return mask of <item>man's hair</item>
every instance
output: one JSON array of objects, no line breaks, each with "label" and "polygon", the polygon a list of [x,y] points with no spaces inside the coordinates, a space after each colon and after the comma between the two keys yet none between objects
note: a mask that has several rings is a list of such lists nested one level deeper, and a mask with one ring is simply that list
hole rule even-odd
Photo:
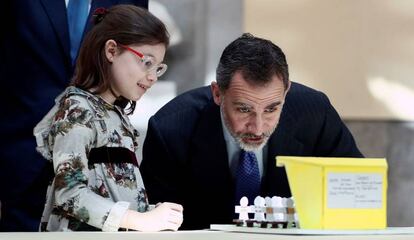
[{"label": "man's hair", "polygon": [[217,83],[221,91],[227,90],[233,77],[236,72],[240,72],[246,81],[259,85],[264,85],[271,81],[272,77],[276,75],[282,79],[284,84],[285,89],[287,89],[289,80],[288,66],[285,55],[281,49],[270,41],[268,40],[256,37],[249,33],[244,33],[243,35],[232,42],[225,48],[220,59],[216,72],[216,77]]},{"label": "man's hair", "polygon": [[[105,53],[105,43],[111,39],[115,41],[119,44],[128,45],[134,44],[139,45],[150,45],[163,44],[167,47],[169,43],[169,35],[164,24],[157,18],[145,9],[131,5],[116,5],[107,10],[103,9],[99,9],[99,13],[95,15],[95,24],[85,37],[82,44],[77,62],[74,76],[72,80],[72,85],[87,90],[94,88],[97,94],[104,92],[110,88],[110,82],[112,78],[110,71],[110,63],[107,59]],[[133,112],[136,102],[130,101],[131,106],[129,113]],[[119,51],[125,51],[122,47]]]}]

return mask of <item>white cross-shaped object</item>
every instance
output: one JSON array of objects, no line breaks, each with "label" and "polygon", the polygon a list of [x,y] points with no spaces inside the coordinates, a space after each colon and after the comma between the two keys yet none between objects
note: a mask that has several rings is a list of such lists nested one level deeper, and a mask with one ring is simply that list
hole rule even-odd
[{"label": "white cross-shaped object", "polygon": [[271,198],[267,196],[265,199],[266,209],[266,221],[271,222],[275,221],[274,220],[274,216],[273,214],[272,203]]},{"label": "white cross-shaped object", "polygon": [[255,213],[254,220],[259,221],[265,221],[265,215],[264,217],[265,209],[265,199],[262,197],[259,196],[255,198],[254,203]]},{"label": "white cross-shaped object", "polygon": [[244,221],[249,219],[248,214],[253,212],[252,206],[248,206],[248,198],[246,197],[242,197],[240,201],[240,206],[235,206],[235,212],[238,213],[239,213],[239,220],[244,220]]},{"label": "white cross-shaped object", "polygon": [[273,198],[272,196],[272,201],[273,213],[275,221],[277,221],[281,222],[286,221],[286,208],[283,204],[283,199],[280,197],[274,196]]},{"label": "white cross-shaped object", "polygon": [[[294,207],[294,203],[292,198],[286,198],[286,208],[289,209],[293,209]],[[294,213],[292,213],[288,211],[287,214],[287,221],[292,222],[296,221],[295,220]]]}]

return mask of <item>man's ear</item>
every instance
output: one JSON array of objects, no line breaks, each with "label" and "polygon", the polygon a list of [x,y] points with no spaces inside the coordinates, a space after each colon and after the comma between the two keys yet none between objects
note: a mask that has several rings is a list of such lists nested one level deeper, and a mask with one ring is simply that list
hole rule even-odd
[{"label": "man's ear", "polygon": [[115,41],[111,39],[110,39],[106,41],[105,46],[105,55],[108,61],[112,63],[114,58],[116,54],[117,49],[117,45]]},{"label": "man's ear", "polygon": [[285,91],[284,96],[285,98],[290,89],[291,85],[291,81],[288,81],[288,85]]},{"label": "man's ear", "polygon": [[220,106],[221,102],[221,92],[219,87],[217,83],[218,82],[213,81],[211,84],[211,89],[213,97],[215,103]]}]

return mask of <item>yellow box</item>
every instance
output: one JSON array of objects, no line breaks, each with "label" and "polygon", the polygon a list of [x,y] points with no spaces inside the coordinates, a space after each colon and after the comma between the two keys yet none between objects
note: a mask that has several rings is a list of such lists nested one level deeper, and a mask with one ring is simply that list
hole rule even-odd
[{"label": "yellow box", "polygon": [[386,215],[387,197],[387,163],[385,158],[332,158],[310,157],[297,157],[277,156],[277,167],[285,166],[296,209],[298,215],[300,228],[307,229],[383,229],[387,227]]}]

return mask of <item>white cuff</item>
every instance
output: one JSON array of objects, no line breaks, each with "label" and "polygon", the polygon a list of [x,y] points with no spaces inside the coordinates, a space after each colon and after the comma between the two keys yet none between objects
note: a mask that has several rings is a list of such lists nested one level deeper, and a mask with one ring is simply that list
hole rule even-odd
[{"label": "white cuff", "polygon": [[112,207],[108,216],[104,224],[103,225],[102,231],[107,232],[113,232],[118,231],[119,227],[120,227],[121,221],[129,207],[130,203],[128,202],[119,201]]}]

